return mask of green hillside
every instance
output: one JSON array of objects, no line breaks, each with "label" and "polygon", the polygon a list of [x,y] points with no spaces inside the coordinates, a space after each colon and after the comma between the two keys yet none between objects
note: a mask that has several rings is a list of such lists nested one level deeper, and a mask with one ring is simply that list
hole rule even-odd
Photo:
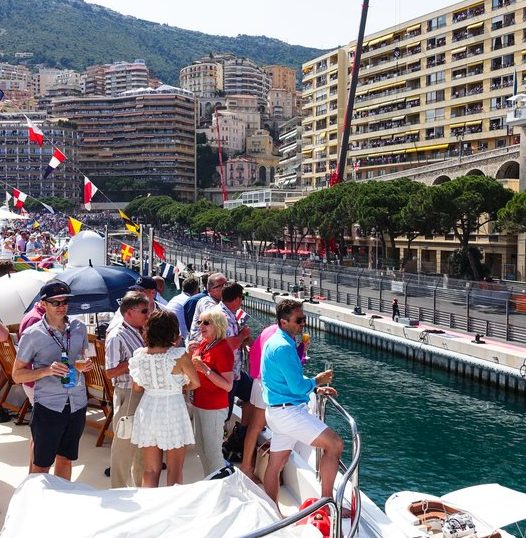
[{"label": "green hillside", "polygon": [[210,35],[146,21],[123,15],[103,7],[85,3],[81,0],[0,0],[0,62],[17,63],[15,52],[32,52],[35,56],[23,62],[31,66],[42,64],[46,66],[82,70],[90,65],[134,60],[140,58],[145,60],[152,74],[168,84],[178,84],[179,70],[201,56],[214,52],[230,53],[251,58],[259,64],[281,64],[299,69],[302,63],[324,52],[318,49],[289,45],[281,41],[263,36],[240,35],[234,38]]}]

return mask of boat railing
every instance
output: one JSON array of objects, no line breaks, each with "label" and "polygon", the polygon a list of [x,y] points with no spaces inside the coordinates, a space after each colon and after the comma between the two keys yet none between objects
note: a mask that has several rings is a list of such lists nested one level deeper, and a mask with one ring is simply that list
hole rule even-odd
[{"label": "boat railing", "polygon": [[[331,404],[349,426],[352,439],[352,460],[348,467],[340,460],[341,477],[337,486],[334,498],[323,497],[312,504],[296,513],[270,525],[243,536],[242,538],[257,538],[266,536],[299,522],[324,507],[329,507],[332,522],[331,529],[331,538],[338,538],[342,536],[342,511],[346,488],[350,481],[352,489],[351,503],[351,527],[345,538],[351,538],[357,533],[361,512],[361,501],[359,489],[359,464],[361,453],[361,442],[356,423],[352,416],[331,396],[319,395],[317,404],[318,416],[324,422],[327,402]],[[319,479],[321,455],[321,449],[316,449],[316,474]]]}]

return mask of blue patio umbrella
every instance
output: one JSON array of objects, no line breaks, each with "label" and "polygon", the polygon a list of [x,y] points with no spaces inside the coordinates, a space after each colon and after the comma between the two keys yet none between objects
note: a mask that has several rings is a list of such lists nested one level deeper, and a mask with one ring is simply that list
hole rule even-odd
[{"label": "blue patio umbrella", "polygon": [[[67,269],[62,273],[57,274],[56,278],[68,284],[74,296],[70,298],[68,313],[73,314],[112,312],[116,310],[119,305],[117,301],[122,298],[130,286],[134,285],[139,274],[127,268],[115,266],[85,266]],[[30,310],[34,303],[40,299],[38,294],[26,311]]]}]

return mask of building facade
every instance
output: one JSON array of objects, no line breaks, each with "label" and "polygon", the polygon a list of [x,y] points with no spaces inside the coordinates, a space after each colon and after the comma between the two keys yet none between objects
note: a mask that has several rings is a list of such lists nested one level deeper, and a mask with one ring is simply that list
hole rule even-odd
[{"label": "building facade", "polygon": [[[7,182],[5,186],[8,191],[14,187],[34,198],[39,199],[52,197],[65,198],[77,203],[81,201],[83,180],[78,169],[78,134],[76,128],[58,123],[52,123],[45,120],[45,115],[31,112],[24,112],[43,131],[46,141],[42,147],[28,141],[28,131],[25,119],[21,119],[20,111],[10,114],[0,114],[0,175]],[[54,147],[58,148],[66,155],[67,160],[58,167],[54,172],[44,179],[44,174],[53,152]]]},{"label": "building facade", "polygon": [[[481,0],[477,2],[465,1],[367,36],[364,41],[345,177],[351,177],[352,162],[361,161],[357,179],[370,179],[441,160],[450,156],[463,156],[516,143],[518,139],[505,124],[507,100],[514,92],[514,79],[520,91],[526,78],[524,42],[525,38],[526,1],[522,0]],[[352,42],[347,46],[308,62],[303,67],[304,153],[304,181],[313,186],[322,185],[335,165],[340,144],[339,135],[343,122],[350,68],[357,42]]]},{"label": "building facade", "polygon": [[117,62],[108,66],[105,71],[105,92],[106,96],[115,96],[126,91],[148,87],[149,75],[149,71],[144,60],[138,59],[131,63],[125,62]]},{"label": "building facade", "polygon": [[212,147],[218,148],[218,132],[221,143],[222,150],[229,155],[236,153],[241,153],[245,151],[246,130],[246,126],[245,122],[234,114],[223,110],[213,114],[211,128],[206,130],[208,144]]},{"label": "building facade", "polygon": [[280,125],[279,136],[279,150],[280,156],[277,171],[275,178],[275,186],[281,189],[301,187],[302,183],[302,126],[300,117],[296,117]]},{"label": "building facade", "polygon": [[78,126],[79,148],[79,168],[95,182],[98,177],[124,177],[138,179],[145,182],[170,184],[180,201],[194,201],[196,192],[195,173],[195,98],[191,92],[169,86],[161,86],[156,89],[146,88],[129,91],[115,97],[96,96],[77,98],[61,98],[53,101],[53,116],[67,118]]},{"label": "building facade", "polygon": [[203,58],[181,69],[180,74],[180,83],[182,88],[194,92],[198,97],[211,98],[219,95],[217,94],[223,91],[223,67],[222,63]]}]

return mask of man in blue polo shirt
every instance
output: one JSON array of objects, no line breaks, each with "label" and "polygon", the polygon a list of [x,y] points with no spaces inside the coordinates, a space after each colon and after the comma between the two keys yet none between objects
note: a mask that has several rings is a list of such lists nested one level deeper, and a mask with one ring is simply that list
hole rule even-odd
[{"label": "man in blue polo shirt", "polygon": [[329,395],[337,395],[334,387],[320,386],[332,382],[333,374],[332,370],[321,372],[313,378],[304,377],[302,366],[296,350],[295,337],[302,333],[306,319],[303,312],[302,303],[287,298],[276,306],[278,329],[265,345],[263,352],[261,368],[264,400],[267,405],[266,420],[273,433],[271,443],[269,462],[264,477],[264,487],[266,492],[273,500],[277,501],[279,486],[279,475],[297,441],[323,449],[323,454],[320,464],[321,496],[332,497],[334,481],[338,470],[339,459],[343,449],[343,440],[323,422],[309,412],[307,405],[311,391]]}]

